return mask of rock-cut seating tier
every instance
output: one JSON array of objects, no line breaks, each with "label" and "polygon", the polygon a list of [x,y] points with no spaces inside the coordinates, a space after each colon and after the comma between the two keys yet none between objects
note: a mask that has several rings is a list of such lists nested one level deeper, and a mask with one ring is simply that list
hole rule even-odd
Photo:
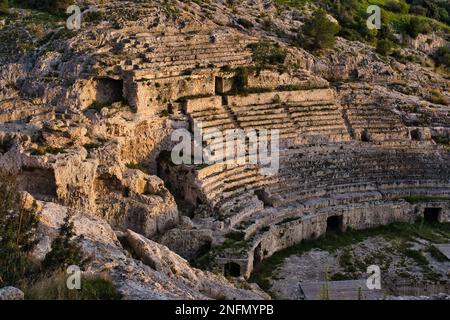
[{"label": "rock-cut seating tier", "polygon": [[304,147],[284,151],[281,159],[279,175],[268,180],[263,188],[266,200],[271,205],[263,210],[248,216],[243,220],[235,228],[245,231],[247,238],[266,226],[263,218],[266,217],[268,225],[305,212],[309,215],[324,209],[330,210],[334,207],[380,201],[385,202],[411,196],[450,197],[450,167],[441,165],[450,161],[450,154],[437,154],[433,148],[424,149],[423,145],[414,148],[415,142],[411,142],[411,146],[385,148],[381,146],[373,145],[369,148],[357,143],[331,145],[320,147]]},{"label": "rock-cut seating tier", "polygon": [[401,121],[400,116],[388,109],[372,104],[360,104],[351,106],[346,110],[349,123],[354,136],[357,140],[377,141],[396,140],[403,140],[408,138],[408,131]]},{"label": "rock-cut seating tier", "polygon": [[239,127],[245,129],[265,130],[278,129],[280,133],[280,139],[289,141],[289,144],[299,144],[310,143],[315,141],[326,142],[349,141],[350,137],[341,113],[340,107],[336,105],[336,101],[334,91],[330,89],[313,89],[309,90],[286,91],[252,94],[244,96],[231,96],[227,97],[227,106],[235,119]]},{"label": "rock-cut seating tier", "polygon": [[237,37],[221,35],[222,36],[213,36],[210,34],[196,33],[182,34],[168,34],[160,35],[150,34],[138,34],[125,40],[123,45],[126,50],[139,54],[136,59],[131,59],[127,62],[129,70],[133,70],[135,80],[144,77],[147,79],[157,79],[183,75],[190,70],[205,68],[220,68],[224,66],[236,67],[250,64],[252,60],[252,51],[246,46],[253,41]]}]

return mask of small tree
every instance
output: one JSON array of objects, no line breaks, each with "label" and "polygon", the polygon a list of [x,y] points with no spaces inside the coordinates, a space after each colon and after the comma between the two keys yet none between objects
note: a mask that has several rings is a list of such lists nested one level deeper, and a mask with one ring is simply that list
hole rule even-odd
[{"label": "small tree", "polygon": [[386,39],[380,39],[382,40],[378,40],[376,50],[377,53],[383,56],[386,56],[392,53],[393,45],[393,44],[390,40]]},{"label": "small tree", "polygon": [[340,30],[339,25],[333,22],[328,18],[327,13],[322,9],[320,9],[315,12],[311,18],[306,21],[303,27],[303,40],[305,43],[306,47],[312,50],[320,50],[334,47],[336,39],[336,35]]},{"label": "small tree", "polygon": [[38,221],[38,217],[34,210],[30,210],[25,207],[22,198],[19,193],[14,179],[1,174],[0,179],[0,286],[15,285],[22,279],[31,275],[34,271],[36,266],[29,257],[29,253],[32,251],[36,244],[35,237],[35,231]]},{"label": "small tree", "polygon": [[8,0],[0,0],[0,15],[4,14],[8,14],[9,12],[9,7]]},{"label": "small tree", "polygon": [[77,265],[81,267],[84,263],[82,256],[80,247],[73,242],[72,239],[74,235],[73,228],[73,224],[70,220],[71,216],[68,214],[65,218],[63,225],[60,227],[59,234],[52,242],[51,251],[47,253],[42,263],[43,272],[52,272],[58,270],[64,270],[71,265]]},{"label": "small tree", "polygon": [[412,38],[416,38],[420,34],[426,34],[430,32],[430,27],[428,23],[423,19],[421,19],[417,17],[412,17],[406,27],[406,31]]},{"label": "small tree", "polygon": [[448,68],[450,68],[450,47],[440,47],[433,56],[434,59],[437,65],[442,65]]},{"label": "small tree", "polygon": [[47,11],[54,14],[63,14],[70,5],[74,4],[74,0],[17,0],[17,3],[23,6],[40,10]]}]

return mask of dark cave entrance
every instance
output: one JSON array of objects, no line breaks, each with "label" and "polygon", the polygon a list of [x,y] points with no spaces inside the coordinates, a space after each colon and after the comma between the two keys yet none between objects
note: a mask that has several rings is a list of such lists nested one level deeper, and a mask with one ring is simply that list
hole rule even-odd
[{"label": "dark cave entrance", "polygon": [[123,89],[124,83],[123,85],[123,80],[119,79],[115,79],[106,77],[104,78],[100,78],[96,79],[96,95],[95,100],[101,104],[110,105],[116,102],[124,101]]},{"label": "dark cave entrance", "polygon": [[254,193],[259,200],[263,202],[265,208],[269,207],[273,207],[273,205],[268,195],[264,189],[258,189],[260,190],[255,190]]},{"label": "dark cave entrance", "polygon": [[2,139],[0,139],[0,154],[4,154],[8,152],[13,146],[13,139],[9,137],[5,137]]},{"label": "dark cave entrance", "polygon": [[419,141],[421,140],[420,133],[418,129],[414,130],[412,130],[411,133],[411,140],[415,141]]},{"label": "dark cave entrance", "polygon": [[327,226],[326,233],[339,233],[344,231],[343,224],[343,217],[342,215],[340,216],[332,216],[327,218]]},{"label": "dark cave entrance", "polygon": [[370,142],[370,136],[368,131],[367,130],[363,130],[365,131],[361,132],[361,141],[364,142]]},{"label": "dark cave entrance", "polygon": [[227,276],[236,277],[240,277],[241,274],[240,265],[234,262],[229,262],[224,265],[224,275]]},{"label": "dark cave entrance", "polygon": [[435,223],[439,222],[439,218],[442,210],[442,208],[425,208],[424,213],[424,219],[425,223]]},{"label": "dark cave entrance", "polygon": [[263,255],[261,243],[261,241],[257,246],[254,251],[254,255],[253,264],[254,268],[264,259]]}]

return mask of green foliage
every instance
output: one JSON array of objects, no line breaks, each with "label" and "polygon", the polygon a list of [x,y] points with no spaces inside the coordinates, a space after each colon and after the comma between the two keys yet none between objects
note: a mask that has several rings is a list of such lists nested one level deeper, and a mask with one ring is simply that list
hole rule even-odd
[{"label": "green foliage", "polygon": [[5,14],[5,15],[9,13],[9,5],[8,0],[0,0],[0,15]]},{"label": "green foliage", "polygon": [[48,147],[40,147],[36,149],[31,152],[31,155],[40,156],[48,154],[51,154],[56,155],[61,153],[65,153],[65,152],[64,148],[47,146]]},{"label": "green foliage", "polygon": [[327,14],[324,10],[320,9],[314,13],[312,17],[306,21],[303,27],[303,35],[302,39],[304,43],[305,48],[315,51],[320,50],[326,49],[334,47],[336,39],[336,36],[340,29],[339,25],[329,20]]},{"label": "green foliage", "polygon": [[[284,260],[287,257],[293,255],[299,255],[312,249],[319,249],[332,252],[363,241],[372,236],[381,236],[388,240],[398,240],[402,244],[398,249],[404,254],[412,258],[431,276],[433,275],[423,258],[425,258],[421,252],[411,252],[406,250],[412,250],[404,243],[407,241],[415,241],[419,238],[435,243],[447,243],[450,238],[450,223],[432,224],[426,224],[418,223],[414,224],[400,223],[395,223],[390,225],[364,230],[348,230],[344,233],[340,235],[330,233],[318,239],[307,240],[301,243],[277,252],[270,257],[261,262],[256,268],[251,276],[250,281],[256,282],[266,291],[270,289],[270,279],[277,268]],[[340,259],[340,264],[345,267],[346,272],[355,272],[359,269],[367,267],[357,264],[354,260],[349,249],[343,249]]]},{"label": "green foliage", "polygon": [[265,69],[271,69],[275,68],[282,69],[287,56],[287,51],[277,43],[270,41],[264,40],[257,43],[252,44],[248,45],[253,52],[252,55],[254,63],[256,64],[256,68],[260,70]]},{"label": "green foliage", "polygon": [[160,117],[168,117],[169,115],[169,111],[166,109],[161,110],[158,114],[159,116]]},{"label": "green foliage", "polygon": [[127,168],[132,169],[138,169],[140,168],[139,164],[133,163],[127,163],[126,166]]},{"label": "green foliage", "polygon": [[409,203],[413,204],[426,202],[445,201],[449,201],[450,203],[450,197],[445,198],[445,197],[425,196],[420,196],[411,195],[413,196],[404,197],[403,199]]},{"label": "green foliage", "polygon": [[14,4],[28,8],[30,8],[49,12],[53,14],[65,14],[66,10],[70,5],[74,4],[74,0],[14,0]]},{"label": "green foliage", "polygon": [[109,279],[102,277],[82,277],[81,284],[81,290],[67,290],[64,268],[73,264],[82,267],[85,261],[82,261],[80,248],[71,241],[73,234],[73,226],[68,215],[60,229],[59,235],[52,241],[52,249],[45,257],[41,265],[29,256],[36,244],[36,227],[38,223],[37,205],[33,204],[30,209],[24,206],[24,200],[19,193],[15,179],[1,174],[0,179],[0,287],[9,286],[15,286],[23,290],[27,299],[73,299],[92,300],[121,299],[119,294]]},{"label": "green foliage", "polygon": [[237,92],[242,92],[248,87],[248,83],[249,69],[245,67],[237,67],[236,72],[233,83],[233,87],[232,91]]},{"label": "green foliage", "polygon": [[224,236],[228,239],[230,239],[236,241],[240,241],[244,239],[245,233],[240,231],[232,231],[234,232],[230,232]]},{"label": "green foliage", "polygon": [[430,26],[428,22],[426,20],[418,18],[419,17],[412,17],[409,22],[406,26],[406,31],[412,38],[416,38],[419,34],[426,34],[432,31]]},{"label": "green foliage", "polygon": [[392,53],[394,44],[389,40],[387,39],[382,39],[377,41],[376,52],[383,56],[386,56]]},{"label": "green foliage", "polygon": [[408,13],[409,9],[409,7],[406,3],[402,1],[392,0],[388,0],[385,5],[384,7],[388,10],[395,13]]},{"label": "green foliage", "polygon": [[450,19],[449,15],[450,11],[450,3],[447,1],[420,0],[407,0],[411,5],[409,11],[412,15],[413,14],[424,16],[435,19],[444,23],[450,24]]},{"label": "green foliage", "polygon": [[76,265],[81,267],[84,263],[82,256],[80,247],[73,242],[72,239],[74,235],[73,228],[73,224],[70,220],[70,215],[67,215],[59,231],[59,235],[53,240],[51,247],[51,251],[47,253],[42,263],[43,272],[53,272],[59,270],[64,270],[71,265]]},{"label": "green foliage", "polygon": [[448,68],[450,68],[450,47],[440,47],[433,56],[434,59],[437,65],[442,65]]},{"label": "green foliage", "polygon": [[38,219],[36,212],[32,210],[25,209],[21,198],[17,190],[16,182],[12,178],[5,176],[1,176],[0,179],[0,287],[11,285],[14,286],[22,279],[31,276],[36,270],[36,265],[27,255],[32,251],[36,244],[34,234]]},{"label": "green foliage", "polygon": [[[447,1],[438,2],[430,0],[332,0],[278,0],[276,2],[294,7],[301,8],[308,2],[326,10],[330,14],[337,19],[341,28],[338,35],[350,40],[355,40],[373,43],[376,38],[381,39],[387,39],[394,41],[392,37],[394,33],[410,33],[413,35],[426,32],[430,29],[439,29],[450,33],[450,21],[449,17],[450,7],[450,3]],[[382,11],[382,30],[369,30],[366,23],[368,15],[366,11],[369,5],[377,5],[381,7]],[[391,30],[387,35],[383,29]]]}]

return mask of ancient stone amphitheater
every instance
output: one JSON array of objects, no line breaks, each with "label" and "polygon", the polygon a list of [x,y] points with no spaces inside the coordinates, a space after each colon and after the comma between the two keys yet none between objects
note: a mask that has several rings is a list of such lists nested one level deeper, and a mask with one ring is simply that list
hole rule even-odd
[{"label": "ancient stone amphitheater", "polygon": [[[232,10],[218,0],[215,6],[220,14],[210,20],[200,6],[179,2],[178,18],[170,20],[160,7],[139,7],[137,21],[114,20],[86,28],[73,38],[56,41],[52,50],[41,49],[32,57],[25,55],[18,61],[6,62],[1,66],[0,165],[2,172],[14,175],[21,189],[41,204],[43,215],[53,222],[55,213],[70,210],[107,222],[102,230],[111,228],[114,245],[121,248],[117,240],[136,237],[135,232],[163,245],[185,258],[228,276],[248,278],[256,265],[279,250],[323,235],[329,230],[364,229],[399,221],[413,222],[421,218],[443,222],[450,221],[450,152],[432,139],[437,135],[450,135],[449,106],[428,103],[422,97],[421,87],[430,82],[448,94],[447,80],[423,67],[384,62],[368,46],[339,39],[336,51],[325,57],[317,58],[302,49],[291,47],[281,39],[256,27],[251,33],[239,26],[219,25],[220,20],[232,21]],[[275,175],[262,175],[258,165],[225,163],[206,165],[173,164],[169,155],[175,142],[170,139],[174,130],[184,128],[192,132],[196,123],[204,129],[278,129],[280,138],[280,168]],[[139,286],[121,287],[131,297],[158,298],[157,292],[166,297],[218,297],[218,293],[186,293],[188,289],[152,288],[152,294],[144,294],[145,281],[138,279]],[[266,45],[285,54],[279,65],[263,66],[254,50]],[[92,269],[115,262],[106,249],[94,242],[85,250],[103,257]],[[125,10],[128,4],[117,1],[103,7],[106,12]],[[413,92],[406,93],[396,89],[404,79],[412,82]],[[281,26],[293,21],[287,13],[273,19]],[[275,10],[263,1],[257,1],[254,10]],[[48,247],[48,240],[39,246],[42,255]],[[119,282],[131,272],[123,267]],[[81,223],[77,233],[84,234]]]}]

